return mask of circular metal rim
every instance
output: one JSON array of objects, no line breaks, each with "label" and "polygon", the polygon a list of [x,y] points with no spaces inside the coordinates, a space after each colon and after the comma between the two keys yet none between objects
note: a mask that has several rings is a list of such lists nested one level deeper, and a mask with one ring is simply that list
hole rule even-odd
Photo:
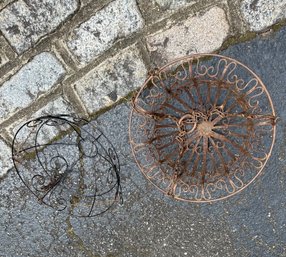
[{"label": "circular metal rim", "polygon": [[[224,200],[235,195],[236,195],[245,189],[254,182],[255,179],[261,175],[272,153],[276,137],[276,125],[273,126],[272,135],[272,140],[270,148],[268,153],[268,157],[265,162],[261,168],[253,178],[245,185],[241,188],[230,194],[219,198],[213,199],[194,200],[181,198],[174,196],[167,195],[166,192],[157,185],[149,178],[146,176],[145,172],[143,172],[139,163],[137,160],[134,150],[132,146],[131,130],[133,113],[136,111],[132,108],[130,113],[129,120],[129,142],[131,146],[132,155],[140,171],[149,182],[165,195],[172,199],[185,202],[197,203],[198,204],[215,202],[219,201]],[[200,57],[214,57],[223,58],[236,63],[240,65],[253,75],[264,88],[269,101],[273,116],[275,116],[275,111],[273,103],[269,93],[265,85],[257,74],[244,64],[239,61],[229,57],[217,54],[209,54],[204,53],[200,54],[194,54],[187,56],[177,58],[166,64],[158,69],[158,73],[164,70],[168,67],[180,61],[187,60],[191,58]],[[153,75],[149,75],[139,90],[136,94],[135,99],[140,95],[144,88],[147,84],[152,76]]]}]

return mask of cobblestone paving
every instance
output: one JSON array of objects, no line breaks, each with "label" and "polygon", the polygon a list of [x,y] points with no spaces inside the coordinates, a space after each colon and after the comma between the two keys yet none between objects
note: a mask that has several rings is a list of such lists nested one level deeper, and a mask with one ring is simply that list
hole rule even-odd
[{"label": "cobblestone paving", "polygon": [[[196,52],[213,52],[239,41],[255,36],[253,33],[263,33],[284,24],[286,0],[273,1],[265,0],[228,0],[182,0],[178,1],[168,0],[99,0],[43,0],[39,1],[29,0],[1,0],[0,6],[0,140],[2,145],[10,146],[15,131],[13,127],[20,122],[41,113],[57,113],[60,108],[65,112],[72,112],[88,118],[93,117],[104,108],[113,104],[126,96],[140,86],[148,70],[161,65],[173,58]],[[1,177],[12,167],[7,164],[8,157],[3,152],[0,158],[3,168],[0,172]]]},{"label": "cobblestone paving", "polygon": [[[286,191],[285,108],[286,55],[285,51],[286,33],[285,25],[286,0],[228,0],[182,0],[178,1],[168,0],[98,0],[44,0],[40,1],[26,0],[1,0],[0,5],[0,204],[0,257],[25,256],[188,256],[286,257],[286,251]],[[279,120],[275,148],[262,176],[246,190],[227,201],[212,204],[194,205],[174,201],[163,196],[144,180],[131,156],[127,133],[127,123],[130,107],[127,100],[106,112],[106,108],[126,98],[143,83],[148,70],[162,64],[175,57],[196,52],[217,52],[236,58],[251,67],[262,79],[272,96]],[[105,216],[92,219],[76,219],[38,204],[21,184],[12,168],[10,149],[13,136],[22,122],[40,114],[74,113],[92,120],[108,135],[119,152],[122,163],[124,204]]]}]

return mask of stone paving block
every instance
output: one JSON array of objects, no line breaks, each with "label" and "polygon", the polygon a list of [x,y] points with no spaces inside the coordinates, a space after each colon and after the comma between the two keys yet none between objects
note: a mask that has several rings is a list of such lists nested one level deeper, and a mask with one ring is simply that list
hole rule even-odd
[{"label": "stone paving block", "polygon": [[0,37],[0,67],[9,61],[8,56],[7,58],[6,50],[5,46],[4,39],[3,37]]},{"label": "stone paving block", "polygon": [[243,0],[241,7],[241,11],[245,21],[249,24],[251,31],[257,31],[262,30],[276,23],[281,19],[286,17],[286,0],[255,0],[257,1],[249,0]]},{"label": "stone paving block", "polygon": [[65,73],[65,71],[63,67],[56,58],[52,54],[47,52],[43,52],[33,58],[30,62],[25,65],[13,76],[0,87],[0,122],[7,118],[18,110],[27,107],[40,96],[44,94],[49,90],[53,88],[58,81],[62,78]]},{"label": "stone paving block", "polygon": [[[41,116],[50,115],[71,114],[75,113],[72,107],[63,97],[59,97],[37,111],[37,112],[26,115],[25,118],[17,121],[8,128],[8,131],[12,138],[13,137],[14,137],[18,129],[26,122],[30,120]],[[44,142],[48,142],[48,138],[49,139],[53,138],[58,135],[58,131],[54,127],[50,127],[49,130],[45,129],[45,138],[40,138],[39,141]]]},{"label": "stone paving block", "polygon": [[75,88],[79,96],[89,113],[93,113],[106,106],[110,105],[129,93],[131,91],[141,86],[145,79],[146,73],[147,72],[138,50],[133,46],[126,49],[121,53],[107,60],[90,72],[76,83]]},{"label": "stone paving block", "polygon": [[0,147],[1,151],[0,158],[0,178],[4,176],[7,172],[8,170],[12,168],[13,164],[12,165],[11,155],[11,151],[10,147],[7,146],[5,142],[0,139]]},{"label": "stone paving block", "polygon": [[21,53],[28,49],[41,38],[54,30],[72,14],[78,7],[78,0],[43,0],[39,1],[29,0],[26,1],[20,0],[9,5],[0,12],[0,29],[5,36],[18,53]]},{"label": "stone paving block", "polygon": [[229,27],[224,10],[218,7],[214,7],[201,16],[189,17],[187,20],[164,31],[161,31],[147,37],[148,48],[150,49],[152,59],[159,65],[176,57],[187,55],[193,52],[207,53],[216,50],[221,46],[229,31]]},{"label": "stone paving block", "polygon": [[67,43],[68,46],[72,53],[78,58],[81,63],[87,63],[103,52],[111,47],[118,39],[126,37],[137,31],[144,26],[144,22],[139,11],[135,0],[117,0],[112,2],[74,30],[72,37]]}]

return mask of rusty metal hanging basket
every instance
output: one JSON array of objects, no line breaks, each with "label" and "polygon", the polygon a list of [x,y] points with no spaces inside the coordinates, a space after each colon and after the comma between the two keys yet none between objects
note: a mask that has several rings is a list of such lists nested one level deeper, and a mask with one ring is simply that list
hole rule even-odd
[{"label": "rusty metal hanging basket", "polygon": [[55,116],[44,116],[28,121],[19,128],[14,138],[12,148],[12,156],[15,168],[21,180],[40,203],[51,207],[58,211],[66,210],[72,215],[82,217],[90,217],[99,215],[104,213],[117,203],[121,199],[120,172],[120,165],[118,157],[114,147],[105,135],[95,126],[83,119],[68,115],[59,115]]},{"label": "rusty metal hanging basket", "polygon": [[257,75],[242,63],[228,57],[214,54],[197,54],[175,60],[151,73],[133,100],[133,108],[131,113],[129,129],[132,152],[140,169],[147,179],[168,196],[181,200],[192,202],[209,202],[224,199],[241,191],[254,181],[261,172],[270,156],[275,138],[275,132],[276,118],[271,98],[265,86]]}]

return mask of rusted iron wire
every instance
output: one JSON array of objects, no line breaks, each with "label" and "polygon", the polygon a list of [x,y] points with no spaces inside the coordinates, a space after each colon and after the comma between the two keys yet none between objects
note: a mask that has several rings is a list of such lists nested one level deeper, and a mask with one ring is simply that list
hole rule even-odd
[{"label": "rusted iron wire", "polygon": [[122,201],[120,179],[120,165],[118,157],[114,147],[105,135],[95,126],[83,119],[68,115],[60,115],[52,116],[48,115],[34,119],[27,122],[20,127],[14,137],[12,148],[12,156],[15,168],[20,178],[33,195],[35,195],[39,202],[53,208],[58,211],[67,210],[71,215],[82,217],[90,217],[100,215],[112,208],[118,201]]},{"label": "rusted iron wire", "polygon": [[175,60],[161,68],[151,72],[143,85],[133,100],[133,109],[131,113],[129,129],[132,152],[140,169],[147,179],[165,194],[176,199],[193,202],[209,202],[224,199],[241,191],[258,177],[270,156],[275,138],[276,118],[271,98],[265,86],[259,77],[245,65],[231,58],[213,54],[196,54]]}]

